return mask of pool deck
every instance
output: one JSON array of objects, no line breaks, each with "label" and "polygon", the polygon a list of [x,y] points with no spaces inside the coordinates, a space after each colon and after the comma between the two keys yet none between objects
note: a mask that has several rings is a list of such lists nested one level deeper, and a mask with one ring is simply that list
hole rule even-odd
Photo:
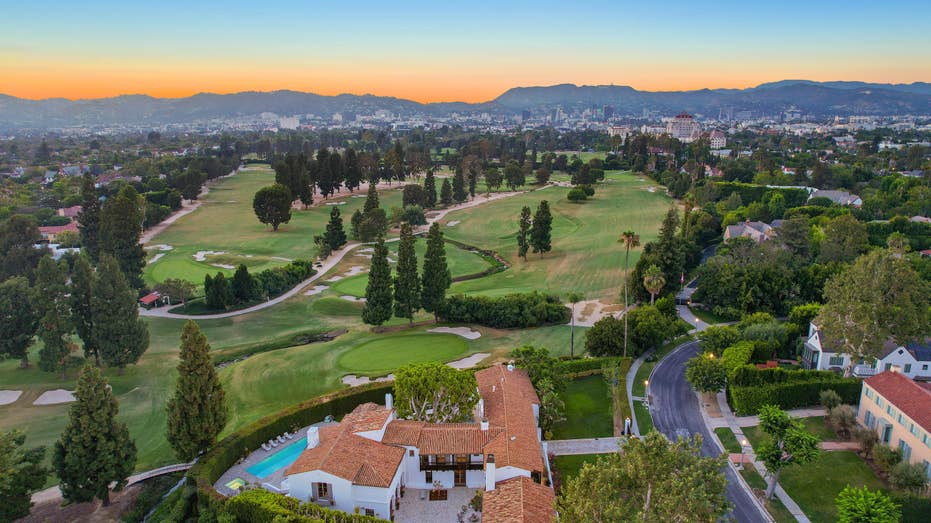
[{"label": "pool deck", "polygon": [[281,490],[281,484],[284,479],[284,468],[276,471],[264,478],[259,478],[246,470],[268,457],[282,450],[289,445],[306,438],[307,429],[313,426],[321,427],[333,424],[321,422],[303,427],[296,432],[294,439],[288,440],[267,452],[261,448],[252,452],[244,459],[234,465],[221,476],[214,485],[215,490],[225,496],[233,496],[239,492],[229,488],[225,485],[238,477],[245,481],[246,485],[252,485],[265,488],[269,485],[275,489]]}]

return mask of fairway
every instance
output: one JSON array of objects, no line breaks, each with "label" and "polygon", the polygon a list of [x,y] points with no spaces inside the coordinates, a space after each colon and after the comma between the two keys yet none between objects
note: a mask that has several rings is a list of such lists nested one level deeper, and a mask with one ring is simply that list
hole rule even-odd
[{"label": "fairway", "polygon": [[390,372],[407,363],[418,363],[430,361],[449,361],[463,354],[467,349],[467,344],[463,338],[452,334],[411,334],[380,337],[364,343],[344,353],[338,360],[339,367],[350,369],[357,373],[369,374],[383,372]]}]

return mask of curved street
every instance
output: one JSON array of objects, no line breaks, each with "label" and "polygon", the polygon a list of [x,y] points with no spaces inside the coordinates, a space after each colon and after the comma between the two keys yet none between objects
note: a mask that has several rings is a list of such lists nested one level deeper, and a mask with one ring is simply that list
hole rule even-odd
[{"label": "curved street", "polygon": [[[685,362],[701,352],[698,342],[690,342],[680,346],[659,362],[650,379],[648,393],[651,398],[651,412],[655,428],[674,441],[679,436],[690,437],[698,433],[702,438],[702,454],[709,456],[718,456],[722,452],[715,443],[702,417],[698,400],[685,378]],[[750,522],[769,521],[770,517],[762,512],[759,504],[745,488],[732,467],[728,466],[725,472],[728,481],[727,496],[734,506],[732,515],[738,522]]]}]

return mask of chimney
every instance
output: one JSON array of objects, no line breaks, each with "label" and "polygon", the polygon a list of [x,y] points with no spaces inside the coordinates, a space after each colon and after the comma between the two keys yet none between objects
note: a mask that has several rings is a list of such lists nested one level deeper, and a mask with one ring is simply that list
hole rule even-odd
[{"label": "chimney", "polygon": [[481,398],[479,398],[477,407],[478,409],[478,417],[484,420],[485,416],[484,415],[484,400]]},{"label": "chimney", "polygon": [[482,417],[481,424],[481,430],[483,431],[487,431],[489,428],[489,423],[487,419],[483,418]]},{"label": "chimney", "polygon": [[513,372],[514,369],[514,365],[511,363],[510,362],[507,366],[507,370],[510,372]]},{"label": "chimney", "polygon": [[486,459],[485,478],[485,491],[495,491],[495,472],[496,468],[495,463],[494,454],[489,454]]},{"label": "chimney", "polygon": [[393,409],[393,397],[391,393],[386,393],[385,396],[385,407],[389,410]]},{"label": "chimney", "polygon": [[318,427],[310,427],[307,432],[307,449],[312,449],[318,446],[320,442]]}]

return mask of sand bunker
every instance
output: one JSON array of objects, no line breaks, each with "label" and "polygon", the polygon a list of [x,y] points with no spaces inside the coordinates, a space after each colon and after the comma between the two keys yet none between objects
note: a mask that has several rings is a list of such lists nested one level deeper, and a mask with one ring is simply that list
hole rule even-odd
[{"label": "sand bunker", "polygon": [[22,391],[18,390],[0,390],[0,405],[6,405],[11,404],[18,400],[21,395],[22,395]]},{"label": "sand bunker", "polygon": [[363,248],[358,251],[360,253],[374,253],[374,248],[370,247],[365,247],[367,248]]},{"label": "sand bunker", "polygon": [[215,267],[232,270],[237,268],[236,267],[232,265],[216,263],[209,264]]},{"label": "sand bunker", "polygon": [[491,354],[489,353],[477,353],[465,358],[447,363],[448,366],[461,370],[471,368],[476,366],[483,360]]},{"label": "sand bunker", "polygon": [[33,402],[33,405],[51,405],[71,402],[76,401],[72,391],[68,391],[63,389],[56,389],[54,390],[50,390],[43,393]]},{"label": "sand bunker", "polygon": [[147,264],[152,264],[162,258],[165,254],[164,252],[160,252],[155,255],[150,259],[147,262]]},{"label": "sand bunker", "polygon": [[327,202],[326,205],[331,206],[344,205],[347,203],[344,201],[340,201],[338,202]]},{"label": "sand bunker", "polygon": [[350,374],[343,377],[341,381],[345,384],[351,386],[357,386],[375,382],[394,381],[394,375],[390,374],[386,376],[373,379],[363,376],[358,376]]},{"label": "sand bunker", "polygon": [[450,222],[446,225],[449,227],[453,227],[462,222],[458,220],[455,220]]},{"label": "sand bunker", "polygon": [[172,250],[174,248],[170,245],[164,244],[154,244],[156,245],[151,245],[146,247],[147,250],[151,250],[168,251]]},{"label": "sand bunker", "polygon": [[343,274],[344,277],[349,277],[353,276],[367,272],[366,268],[362,266],[352,266],[349,271]]},{"label": "sand bunker", "polygon": [[199,251],[193,255],[194,260],[200,262],[205,261],[208,255],[221,255],[227,253],[224,251]]},{"label": "sand bunker", "polygon": [[652,186],[648,187],[647,186],[646,190],[651,193],[654,193],[656,190],[656,188]]},{"label": "sand bunker", "polygon": [[304,292],[306,293],[303,294],[310,296],[319,294],[328,289],[329,287],[325,285],[317,285],[312,288]]},{"label": "sand bunker", "polygon": [[355,194],[350,197],[352,198],[367,198],[367,195],[361,194]]},{"label": "sand bunker", "polygon": [[454,334],[470,340],[478,339],[482,334],[467,327],[437,327],[428,330],[428,332]]},{"label": "sand bunker", "polygon": [[344,279],[344,277],[339,275],[336,275],[324,281],[332,283],[340,281],[340,280]]},{"label": "sand bunker", "polygon": [[370,259],[372,258],[372,254],[366,254],[362,253],[364,254],[357,254],[354,256],[359,257]]},{"label": "sand bunker", "polygon": [[283,257],[273,256],[271,259],[288,262],[292,262],[294,260],[287,258]]},{"label": "sand bunker", "polygon": [[341,295],[340,298],[347,301],[354,302],[365,303],[366,301],[365,297],[360,298],[355,296],[347,295]]}]

